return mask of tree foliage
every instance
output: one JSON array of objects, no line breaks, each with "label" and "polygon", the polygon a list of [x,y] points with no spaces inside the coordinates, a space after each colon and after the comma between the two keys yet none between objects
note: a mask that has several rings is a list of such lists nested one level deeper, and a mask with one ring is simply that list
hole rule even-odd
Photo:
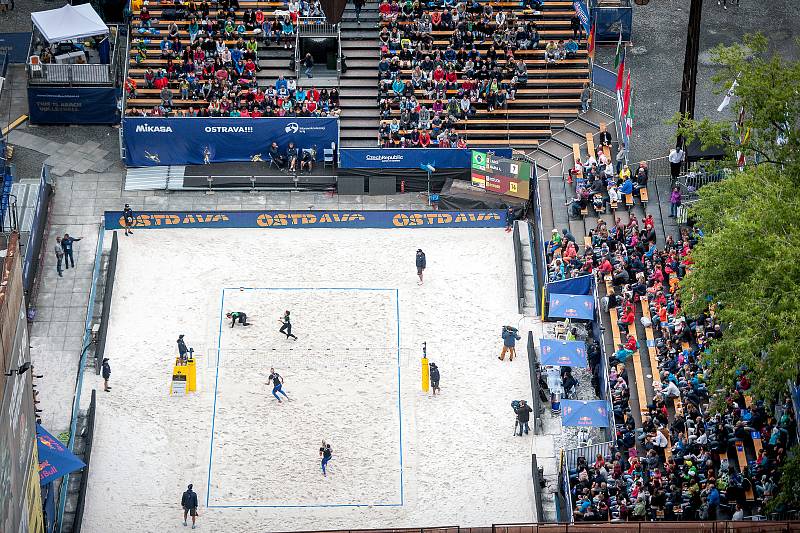
[{"label": "tree foliage", "polygon": [[[725,120],[692,120],[678,116],[673,119],[678,133],[690,140],[699,138],[705,146],[721,144],[726,148],[727,160],[722,163],[735,169],[735,152],[741,149],[748,162],[743,172],[736,171],[721,182],[704,186],[690,212],[705,235],[693,252],[694,267],[682,283],[684,306],[688,313],[700,313],[711,302],[715,302],[717,316],[724,329],[723,339],[714,341],[707,357],[712,385],[718,389],[729,389],[737,371],[746,366],[753,386],[752,397],[770,400],[785,392],[787,379],[797,379],[800,367],[800,128],[800,95],[796,80],[800,79],[800,64],[767,53],[767,41],[762,35],[745,36],[744,44],[715,48],[711,57],[720,68],[714,79],[720,93],[726,92],[735,78],[738,83]],[[732,130],[741,108],[745,109],[743,126],[749,134],[745,143],[738,145],[739,135]]]}]

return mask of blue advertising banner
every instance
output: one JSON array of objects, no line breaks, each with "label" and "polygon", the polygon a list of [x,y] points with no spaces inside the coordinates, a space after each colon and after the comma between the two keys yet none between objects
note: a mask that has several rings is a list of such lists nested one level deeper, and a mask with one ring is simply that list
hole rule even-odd
[{"label": "blue advertising banner", "polygon": [[204,164],[218,162],[243,161],[268,161],[268,150],[274,140],[283,152],[292,140],[299,150],[316,147],[318,161],[324,157],[323,150],[330,147],[333,142],[338,146],[339,123],[337,118],[300,118],[292,117],[270,118],[163,118],[125,117],[123,121],[123,136],[126,153],[126,165],[131,167],[164,165]]},{"label": "blue advertising banner", "polygon": [[[505,212],[500,210],[450,211],[357,211],[319,210],[297,211],[223,211],[189,212],[148,211],[136,213],[136,228],[143,229],[176,228],[357,228],[420,228],[431,227],[484,228],[505,227]],[[123,222],[121,211],[106,211],[105,216],[105,230],[121,229]]]},{"label": "blue advertising banner", "polygon": [[594,286],[594,276],[590,275],[586,275],[564,280],[551,282],[547,286],[548,293],[561,294],[588,295],[593,294]]},{"label": "blue advertising banner", "polygon": [[8,54],[9,63],[27,63],[29,50],[31,39],[31,32],[12,32],[10,33],[0,33],[0,52]]},{"label": "blue advertising banner", "polygon": [[471,150],[492,151],[497,157],[512,158],[512,152],[511,148],[495,149],[490,148],[486,149],[476,148],[464,149],[452,148],[432,149],[416,148],[394,149],[357,149],[340,149],[340,168],[386,168],[417,169],[422,165],[431,165],[438,169],[471,168]]},{"label": "blue advertising banner", "polygon": [[594,300],[592,295],[582,295],[560,294],[549,293],[549,304],[548,317],[553,318],[565,318],[585,320],[590,320],[593,318],[594,306]]},{"label": "blue advertising banner", "polygon": [[28,99],[30,122],[34,124],[113,124],[119,122],[116,89],[112,87],[44,87],[28,86]]},{"label": "blue advertising banner", "polygon": [[557,339],[543,339],[540,339],[540,362],[542,365],[555,366],[566,366],[586,368],[588,365],[585,343],[582,341],[568,341]]},{"label": "blue advertising banner", "polygon": [[631,7],[601,7],[593,9],[593,15],[595,19],[596,27],[596,42],[617,42],[621,32],[623,41],[630,41],[632,29],[632,16],[633,12]]},{"label": "blue advertising banner", "polygon": [[608,402],[604,400],[561,400],[562,414],[562,426],[607,427],[609,423],[608,412]]},{"label": "blue advertising banner", "polygon": [[36,424],[36,434],[39,464],[40,485],[45,485],[76,470],[78,470],[86,466],[84,462],[76,456],[62,443],[40,425]]}]

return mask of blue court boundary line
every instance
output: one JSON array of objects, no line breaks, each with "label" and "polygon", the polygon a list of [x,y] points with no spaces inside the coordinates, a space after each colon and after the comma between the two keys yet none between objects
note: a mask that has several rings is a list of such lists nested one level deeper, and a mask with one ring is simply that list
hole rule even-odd
[{"label": "blue court boundary line", "polygon": [[[402,416],[401,383],[400,322],[399,288],[341,287],[223,287],[222,292],[220,310],[217,353],[215,365],[215,375],[214,398],[212,413],[212,419],[206,497],[206,508],[320,508],[375,507],[404,507],[403,437]],[[398,394],[397,402],[399,418],[400,483],[400,503],[374,503],[334,504],[290,504],[280,505],[270,504],[210,505],[210,486],[212,475],[213,449],[219,373],[219,363],[220,357],[225,295],[225,290],[250,290],[307,291],[318,290],[341,291],[395,291],[397,334],[397,360]]]}]

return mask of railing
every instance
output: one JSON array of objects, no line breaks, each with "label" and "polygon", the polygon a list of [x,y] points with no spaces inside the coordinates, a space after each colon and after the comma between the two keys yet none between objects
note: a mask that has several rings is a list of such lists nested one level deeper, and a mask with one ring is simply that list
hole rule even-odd
[{"label": "railing", "polygon": [[333,24],[328,22],[325,17],[299,17],[297,25],[297,36],[338,36],[338,24]]},{"label": "railing", "polygon": [[337,73],[340,78],[343,73],[342,70],[343,63],[342,47],[341,24],[337,24]]},{"label": "railing", "polygon": [[[83,377],[88,351],[92,344],[91,337],[91,330],[93,318],[97,284],[99,279],[103,246],[104,228],[102,222],[99,226],[95,260],[89,297],[83,339],[83,347],[78,366],[76,381],[76,389],[74,395],[68,447],[70,451],[74,450],[83,381]],[[59,506],[57,517],[59,533],[63,530],[63,519],[67,496],[67,491],[70,475],[63,477],[59,498]]]},{"label": "railing", "polygon": [[595,111],[604,115],[608,116],[610,120],[615,120],[616,114],[616,98],[595,85],[591,90],[591,108]]},{"label": "railing", "polygon": [[529,330],[527,342],[527,349],[529,364],[529,372],[531,384],[532,400],[534,420],[533,431],[535,435],[539,434],[543,424],[541,417],[541,402],[537,368],[538,366],[536,358],[535,345],[533,333]]},{"label": "railing", "polygon": [[[34,64],[28,63],[26,67],[29,83],[36,85],[114,85],[116,73],[115,67],[121,62],[118,51],[120,26],[109,26],[110,31],[107,37],[110,43],[109,64],[78,64],[40,63]],[[34,55],[32,50],[29,55]]]},{"label": "railing", "polygon": [[597,455],[601,455],[605,458],[612,457],[614,442],[605,442],[576,448],[564,450],[568,470],[573,470],[577,468],[579,457],[584,457],[590,465],[592,464]]}]

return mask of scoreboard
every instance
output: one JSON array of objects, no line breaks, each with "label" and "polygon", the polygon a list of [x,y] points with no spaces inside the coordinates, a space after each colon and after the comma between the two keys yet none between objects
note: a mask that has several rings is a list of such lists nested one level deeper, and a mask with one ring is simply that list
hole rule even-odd
[{"label": "scoreboard", "polygon": [[471,168],[471,177],[472,185],[493,193],[507,195],[527,200],[530,192],[531,165],[527,162],[495,157],[492,153],[472,151]]}]

